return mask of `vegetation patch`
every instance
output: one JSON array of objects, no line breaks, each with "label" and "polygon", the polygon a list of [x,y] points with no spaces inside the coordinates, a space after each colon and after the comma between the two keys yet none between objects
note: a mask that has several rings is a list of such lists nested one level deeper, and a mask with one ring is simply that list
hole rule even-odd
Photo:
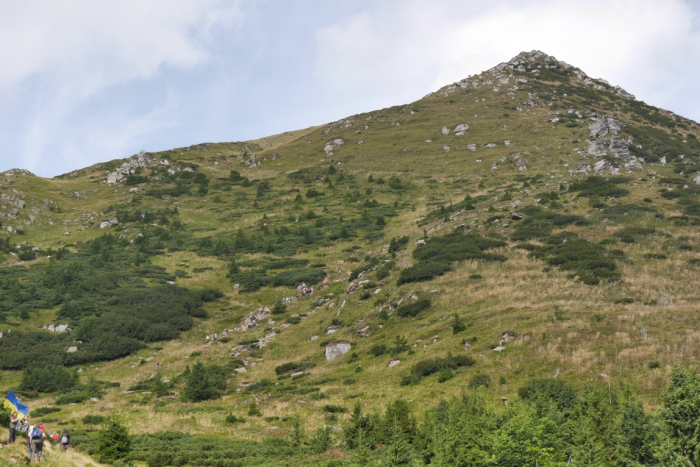
[{"label": "vegetation patch", "polygon": [[486,250],[506,246],[505,242],[485,238],[475,233],[465,233],[464,229],[460,228],[449,234],[439,237],[432,237],[414,250],[413,257],[418,261],[414,265],[401,271],[398,281],[398,285],[407,283],[431,280],[450,271],[453,263],[469,259],[478,259],[486,261],[505,261],[506,257],[502,255],[486,253]]}]

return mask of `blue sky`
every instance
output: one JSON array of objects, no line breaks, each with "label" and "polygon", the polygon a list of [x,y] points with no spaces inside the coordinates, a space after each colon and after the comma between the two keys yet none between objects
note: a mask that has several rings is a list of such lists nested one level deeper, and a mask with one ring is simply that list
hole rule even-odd
[{"label": "blue sky", "polygon": [[500,1],[444,0],[400,0],[331,2],[318,0],[241,1],[199,0],[125,0],[116,2],[29,0],[0,4],[0,171],[20,167],[42,176],[53,176],[111,159],[127,157],[142,150],[155,151],[205,142],[241,141],[329,122],[360,112],[411,102],[442,86],[494,66],[524,50],[539,49],[584,70],[588,75],[619,85],[646,102],[700,122],[700,21],[698,0],[504,0]]}]

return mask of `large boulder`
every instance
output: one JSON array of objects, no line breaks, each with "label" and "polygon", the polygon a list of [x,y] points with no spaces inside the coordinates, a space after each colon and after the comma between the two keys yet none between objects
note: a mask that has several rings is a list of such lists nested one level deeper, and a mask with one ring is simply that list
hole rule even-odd
[{"label": "large boulder", "polygon": [[344,144],[344,139],[340,138],[336,138],[332,140],[325,143],[323,150],[329,155],[332,155],[334,150],[338,149],[338,148]]},{"label": "large boulder", "polygon": [[617,117],[613,115],[609,115],[603,116],[597,118],[596,122],[589,126],[590,136],[597,138],[603,137],[609,133],[615,135],[619,134],[621,132],[621,128],[620,123]]},{"label": "large boulder", "polygon": [[341,341],[337,341],[328,345],[325,349],[325,357],[327,361],[333,361],[343,356],[348,353],[351,349],[351,344],[347,342]]}]

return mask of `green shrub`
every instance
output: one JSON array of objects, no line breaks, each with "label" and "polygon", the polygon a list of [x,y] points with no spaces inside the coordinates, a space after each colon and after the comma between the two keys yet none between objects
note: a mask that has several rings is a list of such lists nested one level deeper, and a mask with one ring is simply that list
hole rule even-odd
[{"label": "green shrub", "polygon": [[302,371],[316,367],[316,363],[312,362],[289,362],[275,367],[275,372],[278,376],[281,375]]},{"label": "green shrub", "polygon": [[476,362],[470,357],[463,355],[452,356],[450,353],[447,357],[439,357],[431,359],[420,360],[411,367],[410,374],[402,378],[401,385],[406,385],[419,382],[421,379],[439,372],[445,369],[454,370],[461,367],[468,367],[473,366]]},{"label": "green shrub", "polygon": [[131,441],[129,435],[128,429],[119,422],[116,418],[112,417],[106,421],[101,431],[99,431],[95,455],[99,461],[105,463],[114,463],[117,461],[130,461]]},{"label": "green shrub", "polygon": [[346,413],[349,411],[346,407],[338,405],[334,405],[328,404],[329,405],[324,405],[322,409],[326,413],[331,413],[335,414],[342,413]]},{"label": "green shrub", "polygon": [[419,313],[424,310],[429,308],[431,304],[430,299],[420,299],[404,305],[399,306],[396,310],[397,315],[401,317],[415,317]]},{"label": "green shrub", "polygon": [[480,259],[486,261],[506,261],[505,256],[485,253],[486,250],[505,246],[505,242],[484,238],[477,234],[467,233],[462,228],[441,237],[431,237],[425,244],[417,246],[412,255],[418,260],[413,266],[402,270],[399,276],[398,285],[413,282],[430,280],[444,274],[450,270],[452,263],[469,259]]},{"label": "green shrub", "polygon": [[369,349],[368,353],[375,357],[381,356],[387,352],[387,346],[384,344],[375,344]]},{"label": "green shrub", "polygon": [[34,408],[31,412],[32,416],[37,417],[43,417],[52,413],[55,413],[61,411],[61,407],[53,407],[45,406],[47,407],[42,407],[35,409]]},{"label": "green shrub", "polygon": [[100,415],[85,415],[81,420],[83,424],[90,425],[99,425],[104,423],[106,419],[104,416]]},{"label": "green shrub", "polygon": [[471,389],[477,389],[480,387],[490,388],[491,384],[491,380],[490,376],[484,373],[478,373],[470,379],[468,387]]},{"label": "green shrub", "polygon": [[197,402],[219,398],[223,393],[226,388],[226,382],[227,372],[225,367],[215,365],[205,366],[200,362],[196,362],[190,371],[189,365],[182,375],[186,384],[180,396],[183,401]]}]

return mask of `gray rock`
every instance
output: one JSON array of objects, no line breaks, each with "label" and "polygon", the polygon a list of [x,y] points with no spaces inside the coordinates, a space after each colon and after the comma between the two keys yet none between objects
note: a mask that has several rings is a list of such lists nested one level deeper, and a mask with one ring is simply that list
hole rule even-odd
[{"label": "gray rock", "polygon": [[494,143],[489,143],[484,146],[487,148],[491,148],[496,147],[496,144]]},{"label": "gray rock", "polygon": [[247,372],[247,371],[245,367],[238,367],[240,368],[236,368],[235,371],[239,373],[243,373]]},{"label": "gray rock", "polygon": [[617,117],[613,115],[608,115],[606,116],[598,117],[595,123],[594,123],[589,126],[590,136],[597,138],[603,137],[609,133],[615,135],[619,134],[621,132],[621,128],[620,123]]},{"label": "gray rock", "polygon": [[624,160],[630,160],[631,156],[629,152],[628,144],[632,142],[624,138],[612,136],[610,140],[610,144],[609,147],[614,156]]},{"label": "gray rock", "polygon": [[348,353],[351,349],[351,344],[347,342],[338,342],[328,345],[325,349],[325,357],[327,361],[333,361],[343,356]]},{"label": "gray rock", "polygon": [[612,172],[614,169],[612,165],[606,160],[602,159],[596,163],[593,168],[594,173],[599,173]]},{"label": "gray rock", "polygon": [[101,223],[100,221],[99,228],[101,229],[109,227],[112,225],[109,221],[102,221]]},{"label": "gray rock", "polygon": [[458,124],[454,129],[454,134],[458,136],[464,135],[469,129],[469,128],[468,124]]},{"label": "gray rock", "polygon": [[446,153],[447,152],[450,150],[451,146],[447,145],[444,145],[443,149]]},{"label": "gray rock", "polygon": [[326,155],[332,155],[334,150],[335,150],[339,148],[344,144],[344,139],[340,138],[336,138],[332,140],[325,143],[323,150],[328,154]]},{"label": "gray rock", "polygon": [[398,359],[391,359],[388,365],[389,367],[390,368],[391,368],[398,365],[401,361]]},{"label": "gray rock", "polygon": [[450,133],[450,129],[446,127],[443,127],[442,130],[441,129],[443,135],[448,135]]},{"label": "gray rock", "polygon": [[138,187],[133,187],[129,189],[129,193],[138,193],[139,189]]},{"label": "gray rock", "polygon": [[311,342],[312,341],[317,341],[315,340],[319,339],[319,336],[318,335],[314,335],[310,337]]},{"label": "gray rock", "polygon": [[692,178],[692,182],[698,185],[700,185],[700,175],[696,176],[693,180]]},{"label": "gray rock", "polygon": [[468,150],[472,151],[476,151],[477,147],[477,145],[475,144],[468,144],[467,147]]},{"label": "gray rock", "polygon": [[292,373],[290,376],[293,378],[302,376],[306,373],[304,371],[300,371],[298,372]]},{"label": "gray rock", "polygon": [[643,167],[639,161],[635,158],[630,159],[630,161],[625,163],[624,166],[629,169],[639,170],[643,170]]},{"label": "gray rock", "polygon": [[74,353],[78,351],[78,350],[77,346],[71,346],[65,351],[68,353]]},{"label": "gray rock", "polygon": [[521,214],[515,213],[511,213],[511,219],[515,221],[518,221],[523,219],[523,217]]},{"label": "gray rock", "polygon": [[608,145],[606,141],[597,140],[590,143],[587,149],[586,153],[600,157],[606,155],[608,150]]},{"label": "gray rock", "polygon": [[239,283],[235,283],[233,286],[234,290],[238,290],[240,288],[240,284]]}]

